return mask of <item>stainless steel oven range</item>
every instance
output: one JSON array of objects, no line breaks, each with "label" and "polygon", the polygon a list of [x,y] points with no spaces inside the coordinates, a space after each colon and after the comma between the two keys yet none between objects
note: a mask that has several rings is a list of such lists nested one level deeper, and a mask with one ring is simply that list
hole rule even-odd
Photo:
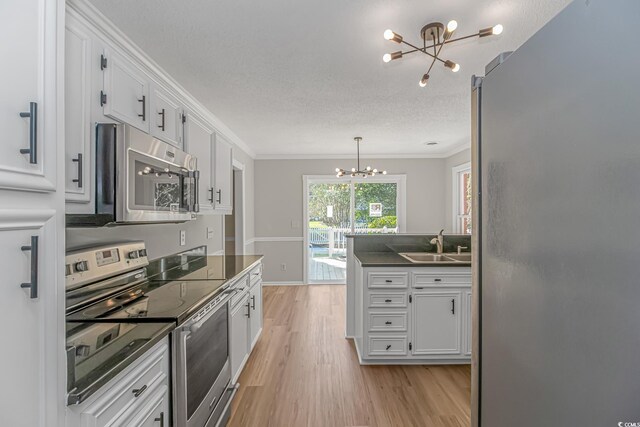
[{"label": "stainless steel oven range", "polygon": [[[68,404],[79,403],[101,385],[83,382],[81,377],[92,378],[91,373],[84,372],[79,366],[99,350],[103,355],[113,353],[114,363],[122,368],[122,358],[131,357],[147,343],[139,339],[141,330],[150,330],[149,344],[163,330],[161,325],[169,323],[171,327],[172,355],[172,417],[174,427],[212,427],[225,425],[237,387],[231,383],[231,374],[229,348],[229,302],[234,290],[227,289],[226,280],[182,281],[178,279],[168,281],[148,279],[146,269],[148,262],[143,241],[78,250],[67,253],[66,280],[68,362],[70,383],[75,389],[69,389]],[[138,325],[137,339],[130,347],[123,345],[128,333]],[[104,372],[110,366],[108,361],[100,369]]]}]

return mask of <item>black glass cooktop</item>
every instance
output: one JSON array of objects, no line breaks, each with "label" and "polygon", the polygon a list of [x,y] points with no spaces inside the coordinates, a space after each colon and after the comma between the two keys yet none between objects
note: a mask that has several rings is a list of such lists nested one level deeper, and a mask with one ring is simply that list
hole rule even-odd
[{"label": "black glass cooktop", "polygon": [[67,315],[67,321],[76,322],[119,322],[123,321],[138,322],[148,322],[171,321],[179,325],[219,293],[225,289],[226,280],[208,280],[190,281],[186,280],[164,281],[151,280],[91,305],[77,310]]},{"label": "black glass cooktop", "polygon": [[175,260],[170,257],[151,263],[147,270],[149,277],[155,280],[209,280],[213,279],[218,280],[229,280],[243,273],[263,258],[261,255],[234,255],[206,256],[190,258],[185,262],[180,262],[183,255],[176,255]]}]

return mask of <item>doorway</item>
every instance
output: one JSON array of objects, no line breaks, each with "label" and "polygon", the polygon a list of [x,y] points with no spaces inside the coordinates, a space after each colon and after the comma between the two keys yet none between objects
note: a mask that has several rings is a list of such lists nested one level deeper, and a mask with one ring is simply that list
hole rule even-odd
[{"label": "doorway", "polygon": [[231,214],[224,215],[224,251],[225,255],[243,255],[245,247],[244,240],[244,165],[234,159],[233,163],[232,180],[232,204],[233,208]]},{"label": "doorway", "polygon": [[346,284],[347,234],[397,233],[404,230],[405,224],[404,208],[405,200],[405,175],[349,179],[321,176],[304,176],[304,243],[305,251],[304,258],[305,284]]}]

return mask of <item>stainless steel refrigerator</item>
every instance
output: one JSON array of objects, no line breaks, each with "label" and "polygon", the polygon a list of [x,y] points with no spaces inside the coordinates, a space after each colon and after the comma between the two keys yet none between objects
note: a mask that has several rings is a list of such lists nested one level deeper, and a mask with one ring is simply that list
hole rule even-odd
[{"label": "stainless steel refrigerator", "polygon": [[474,230],[477,239],[476,276],[476,360],[475,396],[479,398],[475,413],[481,427],[625,426],[640,422],[640,38],[637,28],[640,18],[640,0],[576,0],[483,78],[474,80],[473,103],[473,152],[476,198]]}]

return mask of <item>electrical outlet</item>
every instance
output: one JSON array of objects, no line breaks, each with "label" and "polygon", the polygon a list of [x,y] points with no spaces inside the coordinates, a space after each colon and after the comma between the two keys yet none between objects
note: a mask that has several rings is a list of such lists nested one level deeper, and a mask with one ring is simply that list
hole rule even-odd
[{"label": "electrical outlet", "polygon": [[185,246],[186,244],[186,230],[180,230],[180,246]]},{"label": "electrical outlet", "polygon": [[287,267],[285,263],[282,263],[281,266],[281,271],[286,271]]},{"label": "electrical outlet", "polygon": [[214,229],[211,227],[207,227],[207,231],[206,229],[207,234],[207,236],[206,234],[207,239],[212,239],[214,236]]}]

